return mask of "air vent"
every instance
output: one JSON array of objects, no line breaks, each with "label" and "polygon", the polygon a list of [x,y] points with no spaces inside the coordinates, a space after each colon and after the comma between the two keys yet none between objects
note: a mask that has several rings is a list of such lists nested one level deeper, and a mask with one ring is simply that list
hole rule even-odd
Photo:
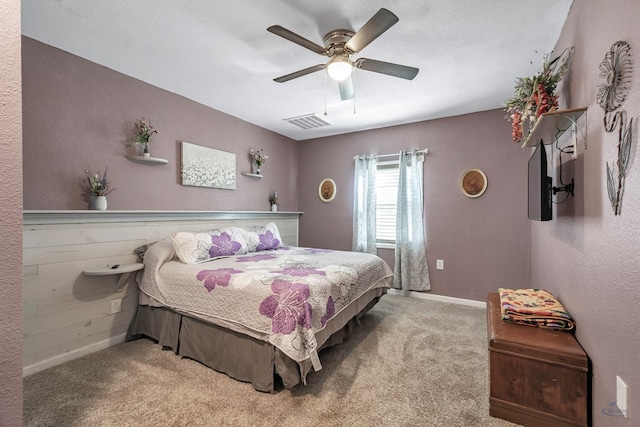
[{"label": "air vent", "polygon": [[283,120],[294,125],[303,129],[309,129],[322,127],[331,125],[329,123],[321,119],[314,114],[306,115],[284,119]]}]

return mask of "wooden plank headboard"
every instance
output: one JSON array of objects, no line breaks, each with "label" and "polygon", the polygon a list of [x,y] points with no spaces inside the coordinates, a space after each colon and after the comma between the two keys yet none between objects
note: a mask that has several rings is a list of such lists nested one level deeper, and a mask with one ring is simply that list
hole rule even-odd
[{"label": "wooden plank headboard", "polygon": [[[26,375],[123,341],[126,330],[136,310],[138,299],[138,290],[133,278],[121,289],[114,293],[115,276],[84,276],[82,270],[136,262],[135,248],[167,238],[171,232],[208,230],[232,225],[243,226],[277,223],[284,244],[298,245],[299,212],[219,212],[179,211],[24,211],[23,216],[23,319],[24,323],[23,370]],[[122,298],[122,312],[110,315],[111,299]]]}]

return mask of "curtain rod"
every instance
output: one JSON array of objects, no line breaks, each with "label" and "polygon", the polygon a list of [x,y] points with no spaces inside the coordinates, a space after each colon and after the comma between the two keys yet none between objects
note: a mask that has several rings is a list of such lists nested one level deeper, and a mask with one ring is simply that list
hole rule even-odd
[{"label": "curtain rod", "polygon": [[[374,155],[375,158],[380,158],[389,157],[398,156],[401,154],[399,153],[394,153],[392,154],[388,154]],[[417,150],[418,155],[419,154],[422,153],[426,155],[427,154],[429,153],[429,149],[427,148],[426,148],[422,150]],[[354,160],[357,159],[358,156],[354,156]]]}]

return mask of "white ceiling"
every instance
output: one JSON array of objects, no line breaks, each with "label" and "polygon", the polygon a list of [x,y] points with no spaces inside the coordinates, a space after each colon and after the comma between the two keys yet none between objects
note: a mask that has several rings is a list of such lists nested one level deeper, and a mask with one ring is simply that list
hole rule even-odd
[{"label": "white ceiling", "polygon": [[[553,50],[573,0],[388,0],[268,0],[22,0],[22,34],[293,139],[302,140],[499,108],[513,91],[515,77],[533,74],[539,69],[543,54]],[[400,21],[352,58],[364,57],[416,67],[421,70],[413,81],[357,69],[355,79],[355,115],[353,101],[340,101],[337,84],[328,79],[326,93],[324,72],[318,72],[284,83],[275,83],[273,78],[328,61],[324,57],[268,32],[267,26],[278,24],[320,45],[324,34],[334,29],[358,30],[382,6],[399,16]],[[282,120],[307,114],[314,114],[331,124],[322,128],[303,130]]]}]

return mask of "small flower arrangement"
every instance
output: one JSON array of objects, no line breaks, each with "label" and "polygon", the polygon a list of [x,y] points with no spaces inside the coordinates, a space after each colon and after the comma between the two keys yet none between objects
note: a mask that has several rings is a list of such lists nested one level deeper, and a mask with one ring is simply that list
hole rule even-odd
[{"label": "small flower arrangement", "polygon": [[92,175],[88,170],[84,171],[86,172],[89,185],[88,188],[89,193],[98,196],[106,196],[110,193],[115,190],[108,181],[107,176],[107,169],[106,167],[104,173],[101,175],[97,173]]},{"label": "small flower arrangement", "polygon": [[254,148],[250,148],[249,150],[249,154],[252,160],[258,167],[258,168],[264,163],[268,157],[268,155],[266,155],[262,149],[255,150]]},{"label": "small flower arrangement", "polygon": [[158,132],[150,125],[150,120],[143,118],[135,122],[134,126],[135,136],[135,142],[144,145],[144,152],[148,154],[148,145],[153,134]]},{"label": "small flower arrangement", "polygon": [[555,92],[559,82],[567,71],[570,52],[564,51],[561,55],[550,61],[548,53],[543,56],[543,66],[541,71],[533,77],[516,78],[515,94],[507,99],[505,103],[508,115],[506,119],[511,121],[512,127],[512,138],[516,143],[524,138],[524,123],[529,122],[531,128],[542,114],[556,109],[558,105],[558,97]]},{"label": "small flower arrangement", "polygon": [[273,190],[269,193],[268,200],[271,205],[278,205],[278,195],[277,190]]}]

